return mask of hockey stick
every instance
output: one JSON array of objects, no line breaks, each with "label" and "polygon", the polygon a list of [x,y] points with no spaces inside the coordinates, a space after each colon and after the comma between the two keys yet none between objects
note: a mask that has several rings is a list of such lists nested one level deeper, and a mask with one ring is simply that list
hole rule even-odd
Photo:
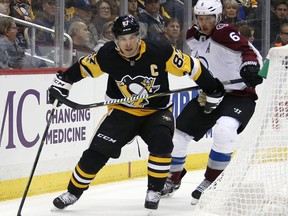
[{"label": "hockey stick", "polygon": [[34,163],[32,167],[31,173],[28,180],[24,193],[22,197],[22,198],[18,211],[17,216],[21,216],[21,212],[26,198],[29,190],[30,185],[32,181],[37,164],[39,160],[40,155],[49,129],[52,119],[55,110],[58,102],[56,99],[53,105],[53,109],[52,107],[51,113],[48,120],[45,130],[42,137],[40,145],[37,152],[36,157],[34,161]]},{"label": "hockey stick", "polygon": [[[140,99],[150,99],[156,97],[161,97],[170,95],[176,93],[184,92],[194,90],[200,89],[200,87],[198,86],[192,86],[194,87],[190,87],[179,89],[171,90],[164,92],[148,95],[138,95],[130,97],[118,99],[114,99],[107,101],[89,104],[79,104],[68,99],[64,97],[56,90],[52,88],[49,90],[52,95],[60,102],[74,109],[82,109],[95,108],[108,105],[114,104],[118,104],[126,102],[136,101]],[[225,85],[233,84],[243,82],[243,78],[239,78],[241,79],[238,79],[223,81],[222,84]]]}]

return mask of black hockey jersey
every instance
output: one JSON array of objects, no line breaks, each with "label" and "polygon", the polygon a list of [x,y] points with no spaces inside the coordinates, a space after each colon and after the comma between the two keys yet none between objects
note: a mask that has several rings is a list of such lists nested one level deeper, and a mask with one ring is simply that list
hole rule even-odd
[{"label": "black hockey jersey", "polygon": [[[179,76],[189,75],[189,77],[195,81],[201,76],[203,70],[198,59],[189,56],[174,48],[168,43],[156,43],[141,40],[140,53],[136,56],[128,59],[119,54],[113,41],[106,43],[99,51],[86,56],[79,60],[81,77],[92,77],[96,78],[105,73],[109,75],[106,93],[106,99],[119,99],[125,97],[130,97],[138,95],[143,95],[152,94],[169,91],[168,72],[174,75]],[[142,116],[154,112],[158,109],[164,109],[171,106],[170,96],[164,97],[157,97],[149,99],[140,99],[137,101],[124,103],[120,105],[108,105],[112,108],[117,108],[136,115]],[[77,73],[74,69],[72,73]]]}]

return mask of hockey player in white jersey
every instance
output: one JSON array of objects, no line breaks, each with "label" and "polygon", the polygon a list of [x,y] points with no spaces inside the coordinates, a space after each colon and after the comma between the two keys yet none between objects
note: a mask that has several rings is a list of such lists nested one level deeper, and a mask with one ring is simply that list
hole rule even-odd
[{"label": "hockey player in white jersey", "polygon": [[262,64],[262,59],[259,53],[250,42],[239,34],[236,28],[221,20],[222,8],[221,0],[199,0],[194,8],[194,12],[196,24],[187,31],[187,42],[191,50],[191,56],[200,58],[202,62],[213,74],[217,78],[221,81],[243,78],[244,82],[230,85],[225,85],[226,93],[220,105],[213,111],[209,113],[203,111],[203,106],[211,101],[205,94],[200,93],[198,97],[191,100],[179,115],[176,121],[176,129],[173,140],[174,148],[172,154],[172,161],[169,176],[162,191],[162,196],[172,195],[180,186],[181,180],[186,171],[183,169],[186,158],[187,150],[189,142],[193,140],[197,142],[204,136],[206,132],[214,126],[212,147],[210,152],[206,170],[203,181],[192,193],[192,204],[196,204],[202,193],[223,171],[230,162],[232,153],[235,149],[238,134],[242,132],[252,116],[255,108],[257,97],[255,90],[255,86],[262,83],[262,78],[258,76],[259,69]]}]

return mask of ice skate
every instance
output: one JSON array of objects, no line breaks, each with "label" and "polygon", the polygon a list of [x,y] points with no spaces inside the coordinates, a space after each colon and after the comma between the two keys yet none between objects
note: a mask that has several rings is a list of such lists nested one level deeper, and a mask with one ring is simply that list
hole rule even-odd
[{"label": "ice skate", "polygon": [[152,215],[153,211],[157,210],[158,208],[159,202],[161,197],[161,193],[156,191],[150,190],[148,190],[147,193],[145,200],[145,204],[144,206],[147,210],[147,215]]},{"label": "ice skate", "polygon": [[78,199],[77,197],[69,192],[66,192],[64,193],[53,200],[53,203],[55,207],[59,209],[63,209],[70,205],[74,204]]},{"label": "ice skate", "polygon": [[165,197],[169,197],[173,196],[174,192],[180,188],[181,182],[176,183],[171,180],[172,179],[167,179],[165,183],[164,187],[161,192],[161,196]]},{"label": "ice skate", "polygon": [[[168,175],[170,175],[167,179],[163,188],[161,192],[161,196],[165,197],[169,197],[173,196],[174,192],[175,192],[179,189],[181,185],[181,181],[183,177],[184,177],[187,172],[185,168],[182,171],[178,172],[172,172]],[[175,180],[176,178],[177,180],[177,181]],[[177,177],[178,176],[180,177]]]},{"label": "ice skate", "polygon": [[204,179],[196,189],[192,192],[191,197],[192,195],[191,205],[196,205],[198,202],[204,190],[206,190],[211,184],[211,182],[205,179]]}]

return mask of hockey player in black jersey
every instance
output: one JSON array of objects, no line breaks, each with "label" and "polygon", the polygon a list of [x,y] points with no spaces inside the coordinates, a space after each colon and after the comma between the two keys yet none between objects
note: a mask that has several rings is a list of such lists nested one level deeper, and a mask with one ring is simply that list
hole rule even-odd
[{"label": "hockey player in black jersey", "polygon": [[[115,21],[112,29],[115,36],[115,41],[108,42],[98,51],[82,58],[64,72],[58,72],[50,88],[56,90],[67,97],[72,84],[79,81],[83,78],[90,77],[96,78],[105,73],[109,75],[107,86],[106,97],[112,99],[164,92],[169,90],[168,72],[178,76],[183,76],[187,74],[188,78],[195,81],[206,93],[208,98],[213,98],[215,105],[205,107],[208,113],[221,101],[225,91],[222,83],[213,77],[198,59],[189,56],[174,48],[169,43],[149,42],[141,39],[139,33],[139,24],[131,15],[119,16]],[[141,99],[137,101],[114,105],[109,105],[107,113],[98,127],[88,149],[83,152],[82,156],[76,166],[68,185],[68,191],[54,199],[53,203],[57,208],[62,209],[76,202],[92,181],[97,174],[110,158],[118,158],[121,152],[121,148],[131,141],[137,134],[147,143],[149,152],[148,165],[148,187],[144,206],[148,209],[157,209],[161,197],[160,193],[164,185],[169,172],[172,151],[173,147],[172,138],[174,131],[174,118],[171,111],[170,96],[147,99]],[[55,102],[55,97],[50,93],[49,98],[51,103]]]}]

